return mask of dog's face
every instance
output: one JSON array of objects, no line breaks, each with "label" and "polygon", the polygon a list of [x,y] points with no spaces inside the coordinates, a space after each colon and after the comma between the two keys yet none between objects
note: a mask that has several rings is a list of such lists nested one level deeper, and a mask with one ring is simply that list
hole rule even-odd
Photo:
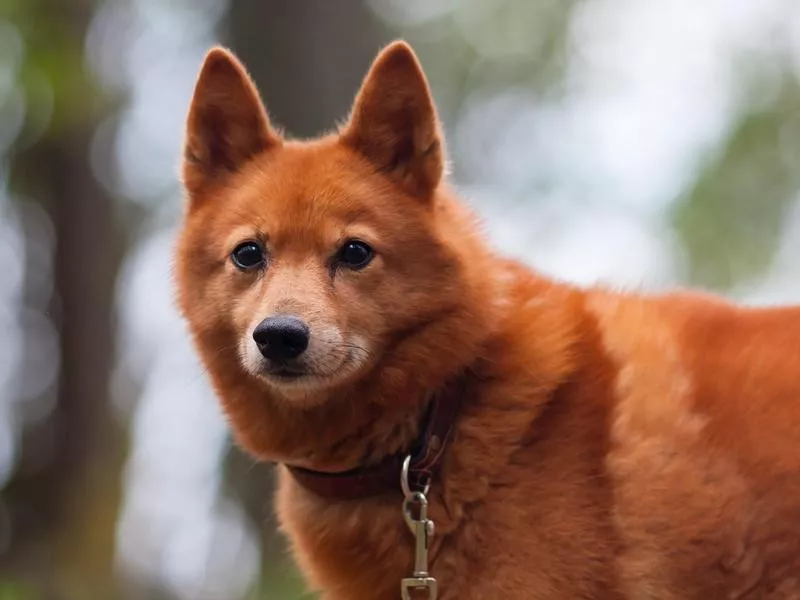
[{"label": "dog's face", "polygon": [[197,84],[188,121],[184,181],[189,198],[187,212],[178,247],[177,271],[179,302],[212,377],[216,369],[230,368],[232,356],[244,377],[251,377],[282,396],[313,402],[330,389],[366,376],[397,346],[457,308],[462,300],[461,266],[452,247],[451,224],[468,216],[442,213],[448,210],[436,204],[436,190],[443,172],[443,148],[435,112],[422,71],[410,49],[401,43],[390,46],[376,60],[356,101],[350,121],[339,133],[311,142],[286,142],[272,129],[252,83],[237,60],[224,50],[213,50],[206,59]]}]

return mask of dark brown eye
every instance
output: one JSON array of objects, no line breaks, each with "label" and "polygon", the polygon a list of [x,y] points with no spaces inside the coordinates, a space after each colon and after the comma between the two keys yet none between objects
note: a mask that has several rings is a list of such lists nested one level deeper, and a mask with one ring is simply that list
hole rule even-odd
[{"label": "dark brown eye", "polygon": [[237,267],[243,270],[249,270],[260,267],[265,263],[265,257],[263,249],[255,242],[249,241],[238,245],[231,254],[231,260]]},{"label": "dark brown eye", "polygon": [[337,259],[337,263],[341,266],[354,270],[358,270],[367,266],[374,256],[374,251],[369,245],[359,240],[350,240],[340,249]]}]

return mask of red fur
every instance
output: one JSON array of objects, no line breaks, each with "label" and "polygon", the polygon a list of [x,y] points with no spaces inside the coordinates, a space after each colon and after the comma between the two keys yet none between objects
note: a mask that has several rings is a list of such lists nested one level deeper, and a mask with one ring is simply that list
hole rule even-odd
[{"label": "red fur", "polygon": [[[442,181],[444,145],[425,78],[409,46],[396,42],[377,58],[342,132],[309,142],[284,141],[272,128],[245,71],[230,53],[214,49],[205,63],[190,110],[185,177],[189,201],[177,251],[176,277],[179,303],[239,443],[260,459],[344,471],[406,448],[416,436],[427,396],[453,374],[467,372],[467,394],[454,437],[431,493],[431,514],[437,525],[431,567],[444,599],[787,599],[800,597],[800,309],[743,309],[714,298],[687,293],[653,297],[579,289],[545,279],[526,267],[498,256],[484,240],[474,218]],[[402,518],[398,494],[341,503],[322,499],[301,488],[281,469],[277,512],[308,580],[328,599],[397,599],[400,578],[411,574],[413,544]],[[307,321],[313,333],[332,330],[346,342],[313,352],[330,375],[288,388],[255,373],[246,361],[253,323],[276,312],[291,312]],[[344,239],[369,238],[377,257],[361,271],[337,271],[330,262]],[[267,267],[259,272],[239,272],[228,258],[235,245],[247,239],[262,240],[270,255]],[[355,345],[363,350],[357,366],[346,370],[336,352]]]}]

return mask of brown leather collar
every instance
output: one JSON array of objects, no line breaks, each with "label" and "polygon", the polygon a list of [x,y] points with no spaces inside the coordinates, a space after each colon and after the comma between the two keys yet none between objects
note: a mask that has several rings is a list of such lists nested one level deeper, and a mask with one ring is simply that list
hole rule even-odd
[{"label": "brown leather collar", "polygon": [[394,491],[401,493],[400,481],[403,462],[410,453],[409,483],[412,490],[421,491],[429,483],[437,470],[452,432],[462,401],[464,376],[443,387],[442,391],[432,398],[422,435],[409,451],[395,454],[374,465],[336,473],[319,472],[287,464],[288,470],[299,484],[315,494],[327,499],[338,500],[349,500],[377,495]]}]

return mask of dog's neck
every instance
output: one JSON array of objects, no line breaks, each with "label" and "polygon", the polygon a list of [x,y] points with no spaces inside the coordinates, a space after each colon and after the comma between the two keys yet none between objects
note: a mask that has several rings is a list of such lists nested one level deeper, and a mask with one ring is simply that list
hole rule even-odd
[{"label": "dog's neck", "polygon": [[452,402],[455,377],[433,382],[412,379],[389,386],[383,377],[377,377],[327,398],[324,403],[295,415],[291,429],[300,422],[316,435],[292,436],[292,455],[276,461],[316,471],[335,473],[376,465],[388,457],[414,449],[423,435],[434,403],[444,398],[447,403]]},{"label": "dog's neck", "polygon": [[365,461],[360,465],[345,471],[322,471],[287,463],[288,470],[298,484],[316,495],[329,500],[347,500],[381,495],[392,492],[397,493],[402,490],[425,491],[438,473],[458,417],[465,393],[468,373],[461,373],[431,394],[418,437],[399,452],[389,454],[377,463]]}]

